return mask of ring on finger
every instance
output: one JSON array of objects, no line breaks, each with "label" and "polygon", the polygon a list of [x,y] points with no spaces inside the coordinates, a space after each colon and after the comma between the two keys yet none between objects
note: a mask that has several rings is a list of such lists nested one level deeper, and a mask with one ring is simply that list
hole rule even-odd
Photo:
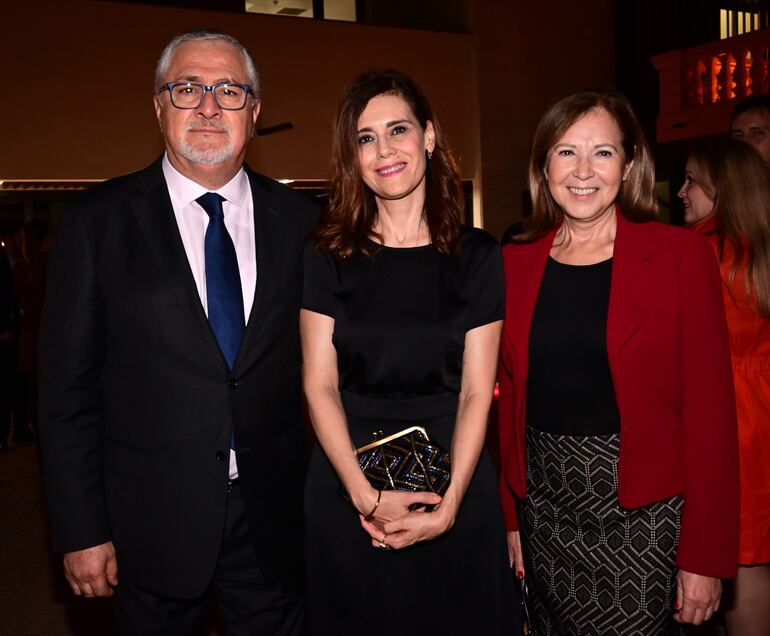
[{"label": "ring on finger", "polygon": [[380,548],[386,550],[390,548],[390,547],[386,542],[387,534],[384,534],[382,538],[378,543]]}]

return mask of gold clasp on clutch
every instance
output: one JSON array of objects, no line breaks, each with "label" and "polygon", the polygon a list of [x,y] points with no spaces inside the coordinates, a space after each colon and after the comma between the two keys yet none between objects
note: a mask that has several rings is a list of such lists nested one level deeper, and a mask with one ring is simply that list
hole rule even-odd
[{"label": "gold clasp on clutch", "polygon": [[413,426],[386,437],[379,439],[378,436],[383,434],[380,430],[372,434],[376,440],[366,445],[355,449],[356,453],[360,454],[374,448],[387,443],[398,438],[409,434],[413,432],[419,432],[423,438],[427,441],[430,439],[425,429],[419,426]]}]

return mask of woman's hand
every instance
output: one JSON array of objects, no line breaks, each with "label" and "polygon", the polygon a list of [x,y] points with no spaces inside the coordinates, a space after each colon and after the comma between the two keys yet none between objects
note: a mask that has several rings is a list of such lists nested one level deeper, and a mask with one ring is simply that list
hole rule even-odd
[{"label": "woman's hand", "polygon": [[[454,524],[456,516],[456,508],[450,504],[437,506],[432,512],[425,512],[424,505],[437,505],[442,502],[441,497],[433,493],[409,493],[389,491],[383,494],[383,499],[372,521],[367,521],[362,515],[360,519],[361,525],[371,537],[373,547],[400,549],[421,541],[426,541],[437,537],[448,531]],[[391,508],[391,501],[386,502],[386,508],[380,513],[385,501],[386,494],[394,496],[389,498],[395,505]],[[385,517],[390,515],[392,509],[397,516],[382,523]],[[424,506],[414,510],[409,510],[410,505],[420,504]]]},{"label": "woman's hand", "polygon": [[520,539],[520,531],[509,531],[506,536],[508,549],[509,563],[511,568],[515,570],[517,578],[521,579],[525,576],[523,557]]},{"label": "woman's hand", "polygon": [[373,488],[364,493],[358,493],[351,497],[352,502],[361,517],[372,523],[378,530],[378,536],[381,536],[386,523],[397,520],[410,512],[412,507],[417,508],[427,505],[435,506],[443,500],[439,495],[428,492],[384,491],[380,493]]},{"label": "woman's hand", "polygon": [[677,593],[674,618],[677,622],[698,625],[710,619],[719,606],[722,592],[721,580],[717,578],[699,575],[680,569],[677,574]]}]

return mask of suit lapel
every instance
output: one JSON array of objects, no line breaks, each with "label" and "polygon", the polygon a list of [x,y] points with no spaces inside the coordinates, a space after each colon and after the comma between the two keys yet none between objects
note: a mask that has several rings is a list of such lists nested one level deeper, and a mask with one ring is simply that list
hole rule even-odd
[{"label": "suit lapel", "polygon": [[612,275],[607,322],[607,349],[610,357],[618,353],[631,336],[636,332],[650,310],[666,271],[658,271],[662,266],[655,257],[656,246],[646,238],[645,224],[636,224],[626,220],[618,210],[618,219],[613,258]]},{"label": "suit lapel", "polygon": [[[655,257],[655,244],[648,241],[644,225],[628,222],[618,210],[618,227],[615,241],[607,325],[607,349],[611,364],[630,337],[637,331],[653,305],[661,283],[667,274],[664,263]],[[535,243],[514,247],[516,258],[512,261],[513,270],[507,286],[506,333],[516,353],[514,375],[520,397],[525,395],[529,360],[529,339],[533,316],[548,256],[552,247],[556,229]],[[519,415],[524,422],[524,401],[522,397],[517,407],[520,411]]]},{"label": "suit lapel", "polygon": [[509,322],[510,327],[509,336],[516,351],[520,369],[527,369],[528,363],[529,337],[534,310],[537,300],[548,256],[557,230],[553,229],[537,242],[519,247],[523,252],[515,262],[518,269],[515,273],[514,287],[509,285],[508,291],[511,295],[508,302],[507,310],[510,317]]},{"label": "suit lapel", "polygon": [[[618,209],[618,223],[615,241],[607,325],[607,339],[608,353],[617,353],[643,322],[658,292],[661,280],[666,274],[663,267],[655,257],[655,244],[646,240],[645,224],[637,224],[626,220]],[[512,295],[508,303],[509,328],[508,333],[520,363],[526,363],[528,356],[528,346],[532,319],[547,259],[557,230],[553,230],[539,241],[516,249],[527,249],[514,261],[517,268],[513,285],[508,288]]]},{"label": "suit lapel", "polygon": [[279,273],[278,268],[284,249],[284,233],[280,220],[278,204],[269,189],[269,185],[257,178],[248,168],[247,171],[253,199],[256,261],[257,274],[254,299],[243,339],[235,365],[236,369],[244,368],[251,364],[258,355],[259,332],[269,308],[267,306],[270,288]]},{"label": "suit lapel", "polygon": [[[505,249],[513,249],[515,256],[512,263],[511,279],[506,284],[507,297],[505,327],[513,349],[512,371],[514,386],[514,405],[515,421],[522,423],[515,428],[516,443],[520,449],[525,447],[526,391],[529,362],[529,344],[531,324],[548,256],[556,233],[555,229],[536,242]],[[521,480],[525,478],[522,473]]]},{"label": "suit lapel", "polygon": [[226,365],[226,362],[211,330],[194,280],[179,232],[163,174],[160,160],[148,168],[139,186],[144,193],[131,202],[131,208],[144,236],[146,242],[157,264],[161,276],[165,278],[173,291],[184,313],[209,350]]}]

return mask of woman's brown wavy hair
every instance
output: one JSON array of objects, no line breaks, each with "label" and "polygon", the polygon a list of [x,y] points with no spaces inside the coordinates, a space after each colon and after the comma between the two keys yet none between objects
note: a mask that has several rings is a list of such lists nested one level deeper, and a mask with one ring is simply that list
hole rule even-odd
[{"label": "woman's brown wavy hair", "polygon": [[464,200],[458,167],[441,129],[424,94],[412,79],[400,71],[390,69],[379,71],[370,71],[358,77],[346,90],[338,107],[333,128],[332,157],[329,204],[322,214],[321,221],[313,235],[319,248],[341,257],[347,257],[355,253],[371,254],[377,249],[366,240],[372,235],[378,212],[374,194],[363,180],[359,160],[358,121],[370,100],[378,95],[397,95],[406,102],[423,130],[432,121],[435,137],[435,145],[431,158],[426,162],[425,185],[426,195],[424,216],[433,246],[443,253],[450,253],[458,243]]},{"label": "woman's brown wavy hair", "polygon": [[529,185],[533,206],[533,213],[525,222],[525,231],[514,240],[523,242],[534,241],[546,234],[560,223],[564,212],[553,198],[547,183],[546,174],[550,152],[556,144],[575,122],[593,110],[600,109],[607,111],[617,124],[622,134],[622,145],[626,162],[633,160],[633,164],[619,192],[617,200],[624,216],[632,221],[641,222],[653,219],[658,212],[654,190],[654,164],[651,152],[641,127],[627,98],[621,94],[613,91],[583,91],[568,96],[553,104],[542,117],[535,132],[529,162]]},{"label": "woman's brown wavy hair", "polygon": [[770,171],[756,150],[744,142],[725,137],[721,138],[699,140],[691,146],[688,157],[694,165],[693,179],[713,202],[712,216],[714,220],[718,246],[718,257],[721,263],[725,259],[724,244],[728,241],[734,252],[735,257],[729,268],[728,282],[732,283],[739,269],[746,265],[746,294],[755,310],[770,320]]}]

